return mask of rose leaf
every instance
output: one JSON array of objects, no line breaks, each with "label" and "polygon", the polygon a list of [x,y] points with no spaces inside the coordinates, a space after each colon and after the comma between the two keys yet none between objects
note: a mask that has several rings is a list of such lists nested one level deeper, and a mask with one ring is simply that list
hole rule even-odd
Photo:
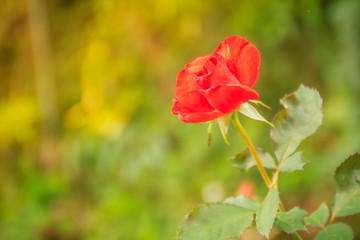
[{"label": "rose leaf", "polygon": [[304,222],[304,218],[307,213],[305,210],[298,208],[300,207],[296,207],[289,210],[291,211],[285,212],[278,212],[275,219],[274,225],[279,228],[288,233],[294,233],[297,231],[302,230],[307,231],[307,229]]},{"label": "rose leaf", "polygon": [[315,227],[321,227],[323,228],[327,222],[329,218],[329,210],[326,204],[324,203],[322,203],[318,209],[309,216],[305,218],[305,223],[308,224],[309,224]]},{"label": "rose leaf", "polygon": [[243,195],[239,195],[239,196],[227,198],[224,202],[225,203],[232,204],[241,207],[250,209],[256,211],[260,206],[260,204],[252,199],[248,198]]},{"label": "rose leaf", "polygon": [[[247,149],[238,154],[232,158],[230,160],[233,166],[239,169],[244,171],[248,171],[251,167],[256,166],[256,163],[254,159],[249,153]],[[259,148],[256,148],[257,152],[262,163],[264,167],[270,169],[274,169],[276,168],[276,164],[273,158],[270,154]]]},{"label": "rose leaf", "polygon": [[270,129],[272,138],[275,148],[275,153],[281,165],[281,163],[286,159],[293,154],[303,139],[307,138],[315,132],[321,124],[323,115],[322,112],[322,100],[319,94],[316,90],[300,85],[298,90],[286,96],[279,101],[286,108],[274,117],[273,123],[275,127]]},{"label": "rose leaf", "polygon": [[307,161],[303,159],[301,152],[296,152],[290,156],[286,159],[280,164],[279,169],[282,172],[292,172],[296,170],[302,170],[305,165],[306,165]]},{"label": "rose leaf", "polygon": [[244,230],[252,225],[253,217],[255,211],[250,209],[237,206],[232,204],[220,203],[208,203],[196,207],[183,221],[180,225],[180,230],[175,239],[182,240],[204,239],[209,240],[221,240],[227,238],[239,238],[243,231]]},{"label": "rose leaf", "polygon": [[266,197],[257,211],[256,216],[256,222],[257,228],[260,233],[268,238],[276,216],[279,205],[279,194],[277,190],[273,188],[271,188],[268,193]]},{"label": "rose leaf", "polygon": [[320,231],[314,239],[315,240],[352,240],[353,238],[353,234],[352,230],[347,224],[341,223],[337,223],[328,226]]},{"label": "rose leaf", "polygon": [[337,191],[333,201],[332,212],[333,217],[339,217],[351,215],[355,214],[360,212],[360,153],[356,153],[345,160],[337,169],[335,173],[335,180],[337,184]]}]

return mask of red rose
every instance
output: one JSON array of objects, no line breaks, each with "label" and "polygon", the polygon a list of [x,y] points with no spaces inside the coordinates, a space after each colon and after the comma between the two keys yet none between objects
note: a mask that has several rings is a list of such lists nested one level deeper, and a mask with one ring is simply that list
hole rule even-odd
[{"label": "red rose", "polygon": [[209,55],[198,57],[185,66],[178,74],[175,92],[176,97],[173,101],[172,113],[177,114],[181,121],[192,123],[204,122],[213,120],[223,115],[234,111],[242,104],[251,100],[256,100],[259,96],[257,92],[252,89],[256,82],[259,75],[260,55],[255,46],[244,38],[240,36],[230,36],[220,43],[217,49]]}]

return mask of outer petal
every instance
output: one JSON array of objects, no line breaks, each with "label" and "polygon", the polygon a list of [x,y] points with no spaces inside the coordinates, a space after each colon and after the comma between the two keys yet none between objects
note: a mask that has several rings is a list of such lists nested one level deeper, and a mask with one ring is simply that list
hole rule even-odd
[{"label": "outer petal", "polygon": [[223,86],[216,86],[209,89],[205,91],[202,91],[202,93],[207,99],[212,106],[217,110],[224,113],[229,113],[233,111],[243,103],[247,102],[250,100],[255,100],[259,97],[258,93],[254,90],[248,87],[241,85],[225,85]]},{"label": "outer petal", "polygon": [[248,42],[244,37],[238,36],[229,36],[223,41],[225,42],[221,42],[215,52],[219,52],[223,57],[229,60],[233,59],[240,55],[240,53],[242,49]]},{"label": "outer petal", "polygon": [[183,122],[192,123],[197,123],[210,121],[214,120],[223,115],[224,115],[223,113],[216,111],[212,111],[214,112],[204,113],[196,113],[190,114],[185,117],[185,121]]},{"label": "outer petal", "polygon": [[215,119],[223,115],[224,114],[215,110],[214,110],[207,112],[203,112],[193,113],[187,109],[188,108],[182,106],[177,99],[173,99],[173,102],[172,113],[178,115],[179,119],[184,122],[191,123],[197,123],[210,121]]},{"label": "outer petal", "polygon": [[179,103],[189,111],[193,113],[194,112],[201,112],[199,113],[206,112],[210,112],[216,110],[210,104],[206,98],[206,97],[202,95],[199,91],[200,90],[194,90],[180,95],[176,98]]},{"label": "outer petal", "polygon": [[261,60],[259,52],[253,44],[248,42],[246,39],[240,36],[231,36],[226,38],[224,42],[220,43],[220,44],[216,51],[220,53],[225,58],[229,60],[229,69],[235,76],[239,81],[239,83],[252,88],[255,84],[259,75],[259,69]]},{"label": "outer petal", "polygon": [[194,74],[198,73],[201,71],[203,71],[205,62],[209,59],[210,55],[205,55],[207,56],[202,56],[195,59],[188,64],[185,65],[184,69],[182,69],[179,73],[177,78],[177,82],[175,88],[175,95],[177,96],[195,89],[199,88],[197,84],[194,80]]},{"label": "outer petal", "polygon": [[259,52],[253,44],[249,43],[242,50],[238,59],[234,59],[235,64],[237,72],[237,76],[239,80],[240,83],[244,85],[249,87],[253,87],[255,84],[259,76],[259,69],[261,60],[260,58],[260,54]]},{"label": "outer petal", "polygon": [[210,55],[201,56],[196,58],[189,63],[185,65],[185,68],[189,74],[196,73],[203,70],[203,67],[205,63],[210,57],[212,55],[208,54]]}]

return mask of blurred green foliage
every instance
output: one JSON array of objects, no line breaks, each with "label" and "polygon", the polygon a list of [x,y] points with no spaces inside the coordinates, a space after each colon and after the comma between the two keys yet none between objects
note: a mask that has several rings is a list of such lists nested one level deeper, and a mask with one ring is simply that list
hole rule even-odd
[{"label": "blurred green foliage", "polygon": [[[1,0],[0,12],[0,239],[22,239],[125,239],[148,240],[170,239],[174,236],[179,222],[195,204],[211,200],[223,200],[225,196],[234,195],[238,185],[246,178],[254,183],[257,197],[263,196],[264,186],[256,171],[251,170],[248,175],[237,171],[226,160],[244,148],[244,144],[233,128],[229,129],[231,146],[224,145],[217,127],[214,132],[212,147],[206,148],[206,124],[184,124],[170,113],[171,101],[178,71],[193,58],[213,51],[221,40],[230,35],[242,35],[257,46],[262,56],[261,75],[255,87],[264,102],[273,108],[272,112],[262,111],[269,120],[281,107],[277,99],[297,88],[300,83],[317,88],[324,100],[324,123],[316,134],[301,145],[305,158],[311,161],[305,170],[289,177],[285,173],[280,179],[281,196],[288,209],[297,204],[310,212],[316,210],[322,201],[329,202],[335,191],[335,184],[331,177],[337,165],[347,156],[360,149],[360,27],[360,1],[356,0],[223,1],[161,0],[19,0]],[[256,145],[269,149],[268,125],[243,118],[242,122]],[[348,219],[355,232],[355,237],[360,235],[359,216]],[[311,239],[311,235],[304,232],[303,237]]]}]

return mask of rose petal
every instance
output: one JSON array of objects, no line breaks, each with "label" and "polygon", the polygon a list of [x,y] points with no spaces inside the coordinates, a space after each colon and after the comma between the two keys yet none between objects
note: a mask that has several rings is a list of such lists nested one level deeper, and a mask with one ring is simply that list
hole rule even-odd
[{"label": "rose petal", "polygon": [[238,85],[240,83],[229,69],[227,65],[227,60],[222,57],[222,55],[215,53],[213,57],[209,58],[209,59],[205,64],[205,68],[210,72],[206,75],[194,79],[194,81],[197,81],[198,87],[202,90],[206,90],[212,87],[220,85],[228,85],[226,84],[234,85],[234,84]]},{"label": "rose petal", "polygon": [[214,112],[204,113],[196,113],[190,114],[185,117],[185,121],[183,122],[192,123],[197,123],[210,121],[214,120],[219,117],[225,114],[222,113],[217,111],[212,111]]},{"label": "rose petal", "polygon": [[238,77],[240,83],[251,88],[252,87],[254,86],[259,76],[259,69],[261,60],[260,58],[260,54],[259,52],[253,44],[249,43],[242,50],[240,56],[235,63],[236,68]]},{"label": "rose petal", "polygon": [[213,108],[208,101],[205,96],[200,93],[199,90],[194,90],[183,94],[176,97],[177,101],[183,106],[187,108],[189,111],[194,112],[210,112],[216,109]]},{"label": "rose petal", "polygon": [[196,58],[189,63],[185,65],[185,68],[189,74],[196,73],[202,70],[203,70],[204,65],[206,61],[210,58],[211,55],[209,54],[210,55],[201,56]]},{"label": "rose petal", "polygon": [[184,69],[182,69],[179,73],[177,78],[177,82],[175,88],[175,95],[177,96],[194,89],[198,89],[198,85],[197,84],[195,80],[194,82],[194,74],[198,73],[204,69],[204,65],[207,60],[208,60],[210,56],[206,55],[207,56],[202,56],[195,59],[188,64],[185,65]]},{"label": "rose petal", "polygon": [[241,49],[249,42],[244,37],[238,36],[229,36],[223,41],[225,42],[221,42],[215,52],[219,52],[224,58],[230,60],[236,58],[240,55]]},{"label": "rose petal", "polygon": [[220,85],[228,85],[237,84],[239,83],[235,76],[233,74],[229,69],[226,62],[226,58],[225,60],[220,54],[217,58],[217,64],[213,74],[212,77],[211,85],[212,87]]},{"label": "rose petal", "polygon": [[216,86],[209,89],[205,91],[201,91],[202,93],[207,99],[211,105],[217,110],[224,113],[229,113],[233,111],[243,103],[247,102],[250,100],[255,100],[259,97],[258,93],[254,90],[248,87],[240,85],[224,85],[222,86]]},{"label": "rose petal", "polygon": [[226,38],[224,42],[220,43],[220,44],[216,51],[220,53],[225,58],[229,60],[228,66],[230,70],[235,76],[239,81],[240,84],[250,87],[254,86],[258,78],[259,74],[259,69],[261,60],[259,52],[253,44],[248,42],[246,39],[240,36],[231,36]]},{"label": "rose petal", "polygon": [[177,99],[173,99],[173,105],[171,109],[171,112],[174,114],[178,115],[179,119],[182,121],[186,120],[185,119],[185,116],[191,113],[190,112],[190,111],[182,106],[180,104]]},{"label": "rose petal", "polygon": [[179,73],[177,79],[177,83],[175,87],[175,95],[176,97],[194,89],[196,89],[198,88],[196,83],[193,79],[194,77],[187,73],[186,68],[183,68]]},{"label": "rose petal", "polygon": [[178,115],[179,119],[184,122],[190,123],[194,123],[205,122],[213,120],[224,114],[213,109],[212,111],[207,112],[193,113],[188,109],[185,107],[183,107],[177,99],[173,99],[172,113]]}]

